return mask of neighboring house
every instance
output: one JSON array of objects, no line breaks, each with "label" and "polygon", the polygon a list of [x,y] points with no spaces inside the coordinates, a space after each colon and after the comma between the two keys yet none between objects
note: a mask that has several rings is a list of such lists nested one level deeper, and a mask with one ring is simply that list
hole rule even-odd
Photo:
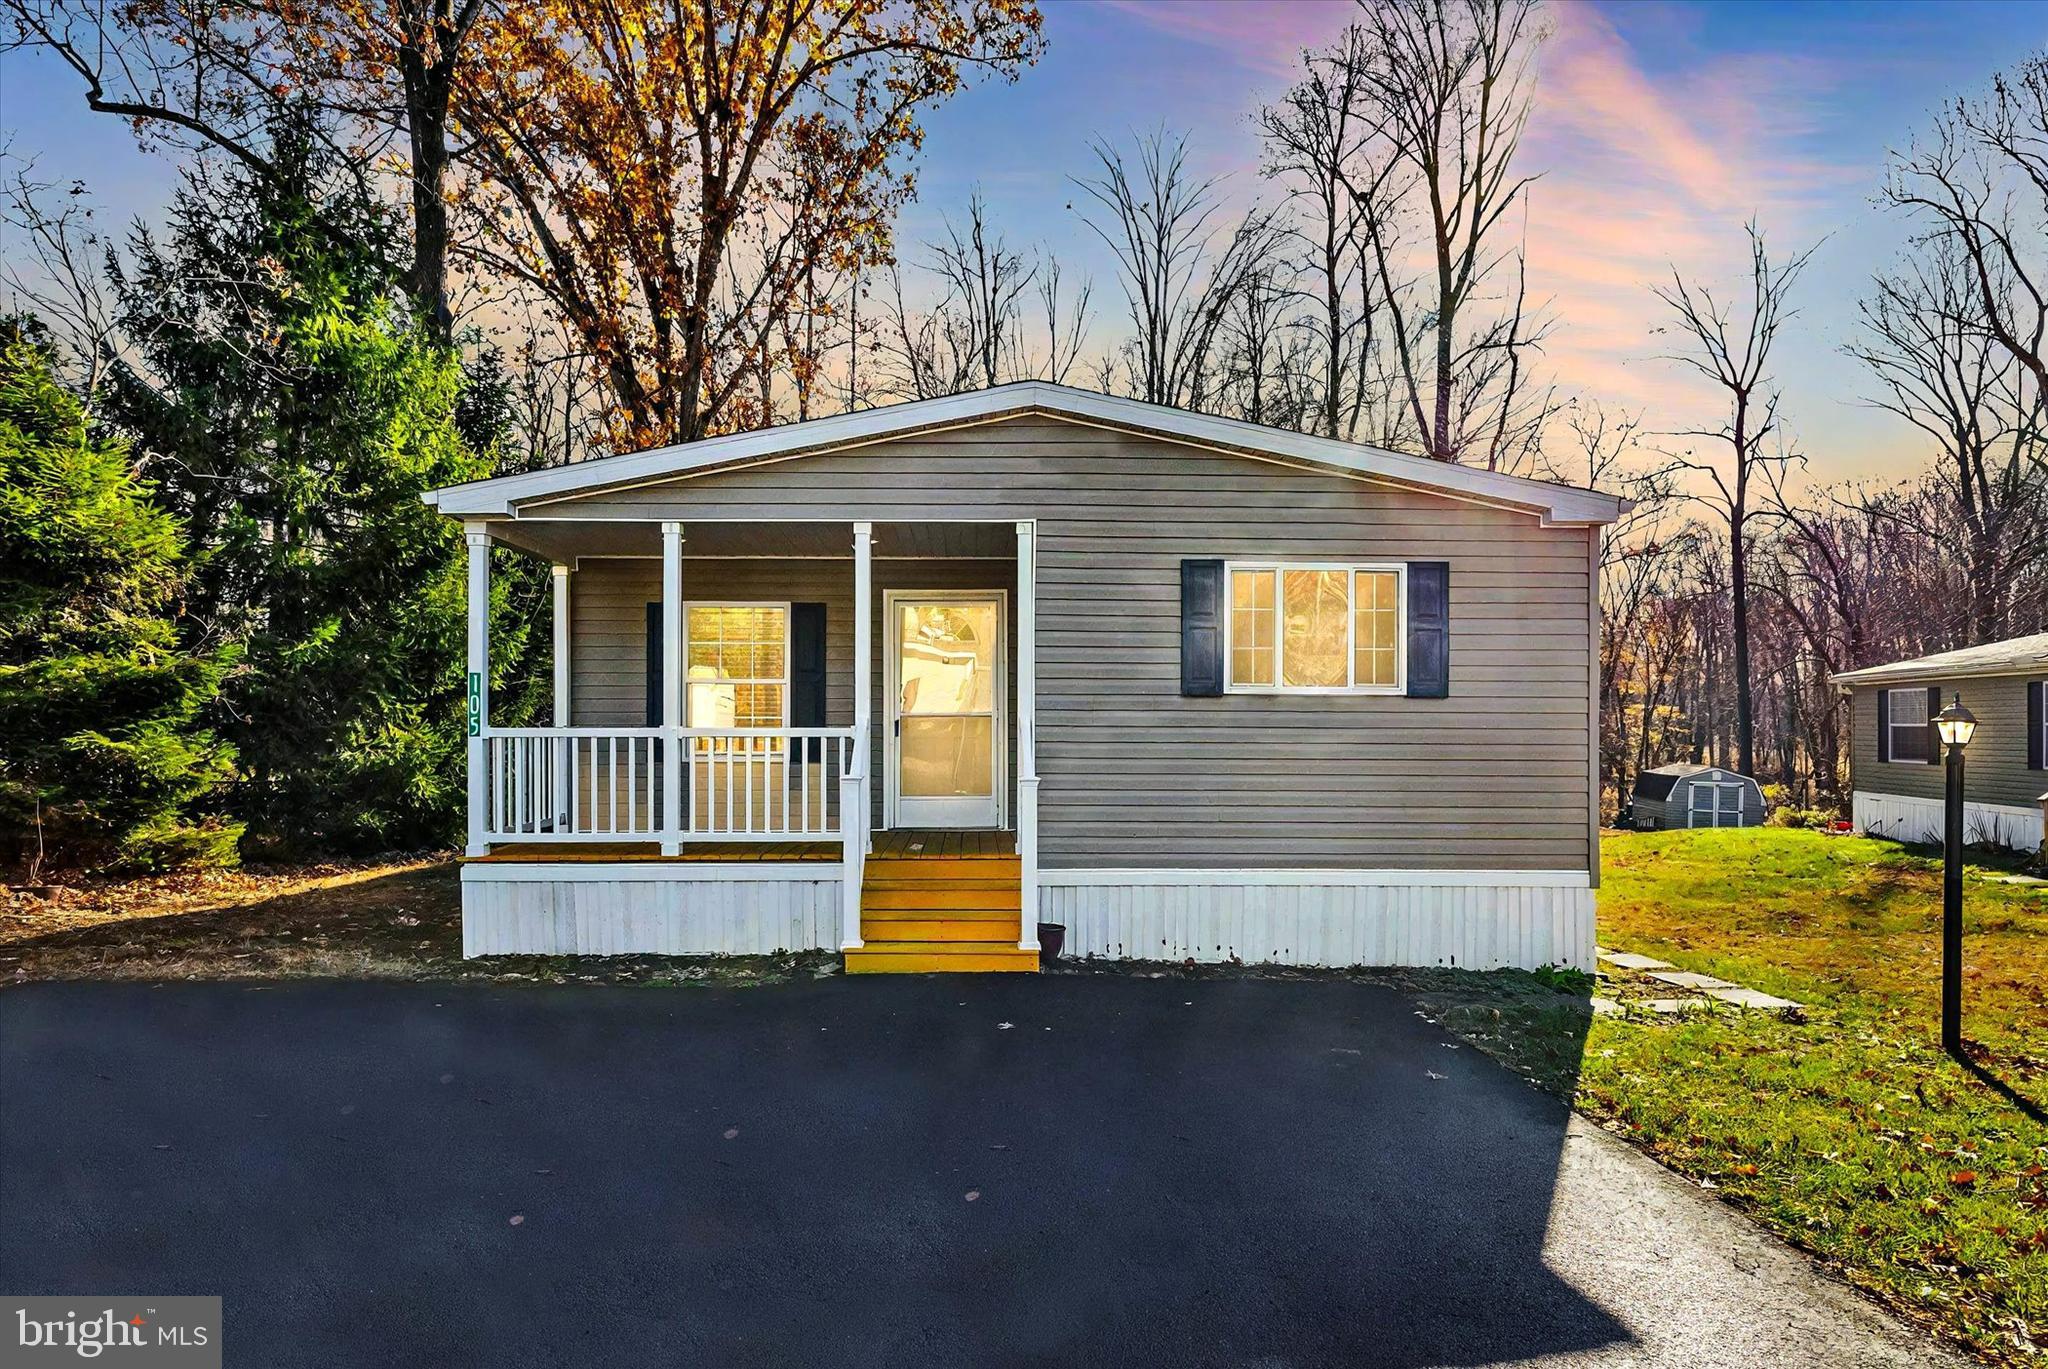
[{"label": "neighboring house", "polygon": [[1694,763],[1676,763],[1641,772],[1636,779],[1631,800],[1631,824],[1639,830],[1758,826],[1764,822],[1765,804],[1757,780],[1723,768]]},{"label": "neighboring house", "polygon": [[1852,817],[1856,830],[1907,841],[1940,842],[1945,775],[1934,717],[1958,693],[1980,724],[1966,752],[1965,839],[2022,850],[2038,850],[2044,834],[2040,797],[2048,787],[2044,761],[2043,681],[2048,679],[2048,634],[2039,634],[1836,674],[1834,681],[1851,699],[1851,765]]},{"label": "neighboring house", "polygon": [[[1033,382],[455,486],[427,498],[469,531],[471,618],[470,830],[463,885],[467,953],[740,953],[844,948],[849,969],[1032,968],[1040,921],[1065,925],[1069,953],[1165,960],[1592,967],[1597,848],[1597,556],[1601,530],[1623,507],[1612,496]],[[555,569],[554,725],[510,730],[490,721],[485,616],[493,545],[547,558]]]}]

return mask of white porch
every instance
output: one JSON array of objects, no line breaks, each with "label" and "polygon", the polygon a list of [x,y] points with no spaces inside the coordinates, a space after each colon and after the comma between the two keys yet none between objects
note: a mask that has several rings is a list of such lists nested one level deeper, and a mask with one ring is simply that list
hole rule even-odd
[{"label": "white porch", "polygon": [[[1032,522],[919,524],[561,520],[528,517],[468,521],[468,823],[464,921],[472,954],[527,948],[467,933],[470,910],[523,908],[557,919],[607,902],[611,923],[670,912],[671,927],[624,938],[621,948],[669,953],[863,947],[862,894],[878,835],[888,859],[947,858],[963,845],[1013,844],[1019,894],[1004,935],[1016,949],[1035,953],[1038,899],[1036,721],[1035,526]],[[932,728],[905,703],[890,594],[940,601],[977,592],[924,584],[918,566],[954,560],[981,562],[1000,572],[1006,668],[984,711],[953,726],[955,735],[994,736],[987,805],[929,801],[898,782],[902,723]],[[843,577],[852,632],[830,684],[841,715],[832,725],[792,726],[787,720],[797,667],[783,653],[778,683],[707,673],[690,655],[687,615],[693,608],[734,606],[743,562],[805,563],[809,576]],[[553,715],[547,727],[504,728],[491,721],[489,611],[492,546],[548,557],[553,567]],[[618,624],[578,632],[578,576],[631,561],[659,567],[647,611],[647,717],[634,726],[578,721],[578,680],[594,673],[576,654],[617,643]],[[735,921],[764,925],[707,938],[676,930],[682,920]],[[960,824],[927,840],[890,838],[925,830],[934,816]],[[780,725],[772,708],[747,706],[779,692]],[[630,694],[631,684],[609,680],[613,695]],[[893,650],[880,651],[878,621]]]}]

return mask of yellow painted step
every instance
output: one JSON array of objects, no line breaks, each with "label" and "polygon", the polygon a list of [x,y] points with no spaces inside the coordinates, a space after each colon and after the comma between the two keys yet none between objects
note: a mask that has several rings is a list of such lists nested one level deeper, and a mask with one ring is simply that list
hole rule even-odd
[{"label": "yellow painted step", "polygon": [[876,942],[845,953],[846,973],[876,973],[1034,972],[1040,967],[1037,953],[1017,948],[1014,943],[980,942]]},{"label": "yellow painted step", "polygon": [[946,883],[960,879],[977,883],[993,883],[1007,879],[1013,884],[1024,876],[1024,868],[1011,858],[1004,861],[869,861],[864,868],[865,883]]},{"label": "yellow painted step", "polygon": [[918,918],[881,920],[865,916],[862,921],[862,937],[865,942],[880,944],[911,942],[966,942],[1003,943],[1015,941],[1019,926],[1016,915],[1012,914],[998,920],[962,918],[945,915],[930,915]]},{"label": "yellow painted step", "polygon": [[1014,914],[1021,906],[1021,884],[1012,883],[990,887],[964,887],[952,884],[895,884],[878,887],[871,884],[863,888],[862,911],[908,909],[977,909],[1006,910]]}]

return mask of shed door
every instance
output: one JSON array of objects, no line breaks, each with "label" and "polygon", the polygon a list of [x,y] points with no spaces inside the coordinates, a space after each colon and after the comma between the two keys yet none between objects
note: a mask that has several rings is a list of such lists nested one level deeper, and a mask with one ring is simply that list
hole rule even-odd
[{"label": "shed door", "polygon": [[1716,826],[1742,826],[1742,800],[1745,786],[1739,782],[1716,784],[1719,795]]},{"label": "shed door", "polygon": [[1689,788],[1688,813],[1688,827],[1740,826],[1743,785],[1739,782],[1699,781],[1692,782]]}]

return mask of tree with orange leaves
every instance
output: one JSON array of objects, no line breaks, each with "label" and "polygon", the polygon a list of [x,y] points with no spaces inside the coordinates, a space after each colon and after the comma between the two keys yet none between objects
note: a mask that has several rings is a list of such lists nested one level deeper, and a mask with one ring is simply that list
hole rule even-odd
[{"label": "tree with orange leaves", "polygon": [[644,447],[772,421],[769,378],[778,370],[812,384],[818,358],[789,355],[812,330],[787,328],[793,309],[817,306],[819,273],[847,274],[889,258],[893,212],[914,190],[907,162],[921,144],[920,113],[958,91],[971,70],[1014,76],[1041,52],[1040,17],[1034,0],[534,0],[484,16],[458,76],[454,113],[474,182],[464,200],[474,212],[462,247],[486,270],[538,293],[573,329],[613,403],[611,440],[619,447]]}]

